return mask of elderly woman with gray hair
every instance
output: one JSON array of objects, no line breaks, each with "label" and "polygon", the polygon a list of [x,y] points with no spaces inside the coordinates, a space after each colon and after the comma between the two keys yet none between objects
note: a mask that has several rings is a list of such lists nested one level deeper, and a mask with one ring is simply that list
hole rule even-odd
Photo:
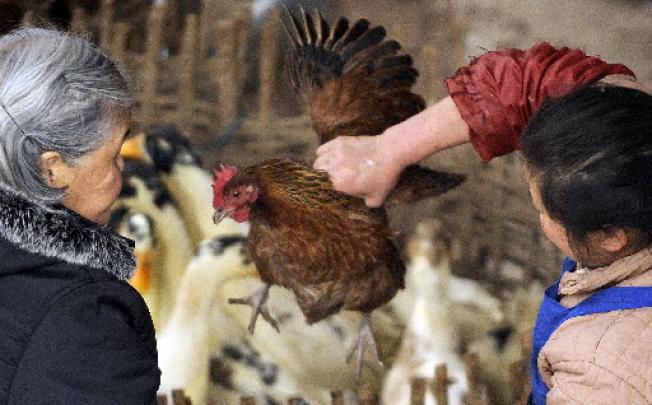
[{"label": "elderly woman with gray hair", "polygon": [[106,227],[112,205],[120,193],[122,161],[118,151],[129,130],[132,102],[126,78],[111,60],[90,43],[65,33],[52,30],[31,28],[17,30],[0,38],[0,258],[0,404],[154,404],[159,378],[154,330],[147,308],[138,293],[126,283],[134,267],[133,243]]}]

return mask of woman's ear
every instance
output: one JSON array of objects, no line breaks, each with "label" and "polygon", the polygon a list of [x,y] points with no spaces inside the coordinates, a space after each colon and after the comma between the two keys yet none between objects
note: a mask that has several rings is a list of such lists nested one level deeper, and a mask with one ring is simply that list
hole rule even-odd
[{"label": "woman's ear", "polygon": [[40,163],[43,177],[49,186],[53,188],[64,188],[68,186],[72,177],[72,169],[63,159],[59,152],[52,151],[48,151],[41,154]]},{"label": "woman's ear", "polygon": [[629,238],[627,232],[623,228],[615,227],[610,227],[602,230],[600,232],[602,235],[602,241],[600,242],[602,249],[609,253],[616,253],[620,251],[627,246],[629,242]]}]

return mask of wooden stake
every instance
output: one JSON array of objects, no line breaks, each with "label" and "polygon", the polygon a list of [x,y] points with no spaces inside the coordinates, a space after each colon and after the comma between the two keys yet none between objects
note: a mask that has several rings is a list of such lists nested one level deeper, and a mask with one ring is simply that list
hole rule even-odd
[{"label": "wooden stake", "polygon": [[441,86],[439,82],[437,63],[438,63],[437,56],[437,50],[431,46],[424,46],[422,50],[423,71],[424,83],[423,87],[424,89],[424,97],[428,103],[432,103],[438,99]]},{"label": "wooden stake", "polygon": [[358,388],[358,399],[359,405],[378,405],[379,401],[377,395],[372,387],[368,385],[363,386]]},{"label": "wooden stake", "polygon": [[464,359],[468,384],[468,388],[467,405],[481,405],[481,400],[480,385],[478,379],[479,359],[476,353],[468,353]]},{"label": "wooden stake", "polygon": [[143,56],[142,73],[142,94],[141,99],[145,101],[142,106],[142,114],[141,121],[143,128],[152,124],[156,118],[156,110],[155,105],[158,74],[158,65],[161,51],[163,31],[162,33],[164,11],[165,13],[164,5],[153,7],[148,19],[148,33],[145,52]]},{"label": "wooden stake", "polygon": [[281,20],[279,11],[275,9],[269,12],[265,26],[263,27],[260,44],[259,77],[260,88],[259,89],[259,120],[266,122],[271,121],[273,114],[273,104],[272,100],[274,89],[276,74],[277,58],[279,50],[279,37]]},{"label": "wooden stake", "polygon": [[426,384],[426,380],[423,378],[417,377],[412,379],[411,384],[411,388],[410,405],[425,405]]},{"label": "wooden stake", "polygon": [[195,78],[198,55],[199,27],[199,21],[196,15],[188,14],[186,18],[180,54],[178,60],[179,82],[178,97],[179,101],[178,108],[178,123],[183,131],[188,134],[192,133],[192,125],[194,113],[194,94]]},{"label": "wooden stake", "polygon": [[100,8],[100,34],[99,45],[104,49],[109,49],[111,41],[112,34],[111,30],[114,17],[114,0],[102,0]]},{"label": "wooden stake", "polygon": [[442,364],[435,367],[435,377],[433,383],[432,390],[434,394],[436,401],[437,405],[448,405],[448,388],[449,382],[447,372],[447,368],[446,364]]},{"label": "wooden stake", "polygon": [[331,391],[331,395],[332,405],[344,405],[344,398],[343,393],[340,389],[336,391]]},{"label": "wooden stake", "polygon": [[114,33],[110,52],[113,58],[118,61],[125,63],[128,37],[129,33],[129,25],[123,22],[115,23],[114,29]]},{"label": "wooden stake", "polygon": [[172,390],[173,405],[191,405],[190,398],[186,397],[183,390],[178,389],[178,390]]},{"label": "wooden stake", "polygon": [[84,36],[88,31],[87,16],[84,10],[80,7],[76,7],[73,11],[71,26],[71,31],[79,36]]},{"label": "wooden stake", "polygon": [[240,405],[256,405],[256,401],[254,397],[242,397],[240,400]]},{"label": "wooden stake", "polygon": [[24,14],[23,16],[21,25],[25,27],[30,27],[34,25],[34,11],[32,10],[27,10]]},{"label": "wooden stake", "polygon": [[235,18],[234,37],[238,61],[245,67],[237,71],[238,88],[242,89],[248,69],[245,65],[250,60],[247,47],[248,40],[251,30],[252,25],[251,4],[246,3],[239,6],[235,13]]},{"label": "wooden stake", "polygon": [[224,129],[236,115],[238,103],[238,77],[237,70],[245,67],[238,66],[237,55],[237,50],[235,46],[236,41],[235,24],[234,19],[218,21],[218,42],[219,46],[216,66],[218,101],[216,104],[216,114],[220,119],[220,125]]}]

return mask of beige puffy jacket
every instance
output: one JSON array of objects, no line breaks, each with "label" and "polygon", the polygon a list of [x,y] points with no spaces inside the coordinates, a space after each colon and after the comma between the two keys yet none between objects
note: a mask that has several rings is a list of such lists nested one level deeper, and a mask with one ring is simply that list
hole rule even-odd
[{"label": "beige puffy jacket", "polygon": [[[570,404],[605,405],[627,405],[652,404],[652,308],[629,309],[572,318],[562,324],[550,337],[539,354],[538,367],[544,381],[550,390],[546,400],[548,405]],[[573,307],[600,289],[611,286],[652,286],[652,246],[619,260],[608,266],[587,271],[581,269],[571,273],[564,273],[560,282],[559,292],[562,306]]]}]

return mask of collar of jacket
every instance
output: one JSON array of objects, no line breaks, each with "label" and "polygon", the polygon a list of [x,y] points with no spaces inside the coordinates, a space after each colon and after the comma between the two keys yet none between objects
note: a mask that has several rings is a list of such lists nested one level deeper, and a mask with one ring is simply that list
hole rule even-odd
[{"label": "collar of jacket", "polygon": [[0,182],[0,236],[26,251],[61,260],[71,264],[84,265],[111,273],[122,280],[129,280],[135,267],[135,260],[133,254],[133,241],[118,234],[108,227],[97,224],[60,205],[54,206],[45,205],[5,185]]},{"label": "collar of jacket", "polygon": [[589,271],[583,271],[567,272],[562,275],[559,288],[559,295],[566,296],[593,292],[601,288],[621,284],[626,284],[627,280],[640,276],[648,271],[652,270],[652,245],[629,256],[622,258],[607,266],[593,269]]}]

